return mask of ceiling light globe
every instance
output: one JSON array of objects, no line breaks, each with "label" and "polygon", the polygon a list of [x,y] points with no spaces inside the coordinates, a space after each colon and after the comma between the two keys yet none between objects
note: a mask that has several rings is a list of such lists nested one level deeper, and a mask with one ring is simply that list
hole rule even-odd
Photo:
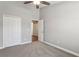
[{"label": "ceiling light globe", "polygon": [[33,2],[35,5],[39,5],[40,3],[40,1],[35,1]]}]

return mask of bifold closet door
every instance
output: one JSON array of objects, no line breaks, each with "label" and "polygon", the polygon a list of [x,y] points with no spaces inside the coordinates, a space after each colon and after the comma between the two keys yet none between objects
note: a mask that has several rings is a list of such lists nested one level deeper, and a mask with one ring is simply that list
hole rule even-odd
[{"label": "bifold closet door", "polygon": [[9,15],[4,15],[3,18],[3,46],[6,47],[17,45],[21,43],[21,18]]}]

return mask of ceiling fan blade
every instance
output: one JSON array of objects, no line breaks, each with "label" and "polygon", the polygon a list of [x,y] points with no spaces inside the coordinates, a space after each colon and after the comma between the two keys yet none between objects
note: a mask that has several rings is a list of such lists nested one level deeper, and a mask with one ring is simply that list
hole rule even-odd
[{"label": "ceiling fan blade", "polygon": [[32,1],[25,1],[24,4],[28,4],[34,2]]},{"label": "ceiling fan blade", "polygon": [[36,8],[39,9],[39,5],[36,5]]},{"label": "ceiling fan blade", "polygon": [[41,1],[39,2],[46,5],[50,5],[50,3],[45,1]]}]

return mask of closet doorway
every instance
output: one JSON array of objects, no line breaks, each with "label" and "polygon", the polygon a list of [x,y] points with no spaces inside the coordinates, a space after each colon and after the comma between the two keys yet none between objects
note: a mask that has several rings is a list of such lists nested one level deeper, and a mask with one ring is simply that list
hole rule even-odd
[{"label": "closet doorway", "polygon": [[43,24],[44,24],[43,20],[32,20],[32,28],[31,26],[32,34],[32,42],[39,41],[41,41],[41,43],[44,39],[44,34],[43,36],[44,32],[44,30],[43,26],[44,28]]}]

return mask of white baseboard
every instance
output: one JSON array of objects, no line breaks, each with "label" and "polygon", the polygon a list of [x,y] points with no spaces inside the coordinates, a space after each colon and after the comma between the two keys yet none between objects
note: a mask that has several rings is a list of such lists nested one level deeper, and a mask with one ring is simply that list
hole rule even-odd
[{"label": "white baseboard", "polygon": [[79,54],[67,49],[61,47],[53,44],[49,43],[45,41],[42,42],[44,43],[57,48],[61,50],[71,54],[76,56],[79,57]]},{"label": "white baseboard", "polygon": [[0,47],[0,49],[3,49],[3,47]]},{"label": "white baseboard", "polygon": [[[27,44],[32,43],[32,41],[27,41],[29,42],[26,42],[14,45],[14,46],[18,45]],[[7,47],[3,47],[5,46],[1,47],[0,48],[1,49],[7,48]],[[8,46],[8,47],[12,47],[13,46]]]},{"label": "white baseboard", "polygon": [[23,44],[28,44],[33,42],[31,41],[27,41],[29,42],[20,43]]}]

